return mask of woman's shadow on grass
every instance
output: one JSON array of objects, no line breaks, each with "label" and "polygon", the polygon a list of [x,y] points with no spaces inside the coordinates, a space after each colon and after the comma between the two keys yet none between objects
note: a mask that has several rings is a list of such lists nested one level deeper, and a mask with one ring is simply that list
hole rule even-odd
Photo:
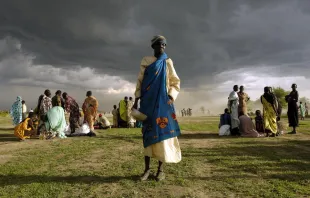
[{"label": "woman's shadow on grass", "polygon": [[82,176],[54,176],[32,175],[7,175],[5,176],[1,176],[0,185],[2,187],[10,185],[18,185],[36,183],[49,183],[54,182],[65,183],[69,183],[73,184],[78,183],[84,183],[88,184],[93,183],[114,183],[120,181],[126,180],[135,181],[140,181],[140,176],[86,176],[88,175]]},{"label": "woman's shadow on grass", "polygon": [[0,128],[0,131],[14,131],[14,128],[10,127],[6,128]]},{"label": "woman's shadow on grass", "polygon": [[238,136],[220,136],[216,133],[181,133],[181,135],[177,137],[180,139],[228,139],[235,138]]},{"label": "woman's shadow on grass", "polygon": [[4,142],[15,141],[19,141],[19,140],[13,133],[13,132],[11,133],[0,133],[0,142]]}]

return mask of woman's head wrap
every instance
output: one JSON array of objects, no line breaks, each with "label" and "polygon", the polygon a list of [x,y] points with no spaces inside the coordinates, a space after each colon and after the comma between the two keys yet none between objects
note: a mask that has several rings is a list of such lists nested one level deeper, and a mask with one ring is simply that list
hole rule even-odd
[{"label": "woman's head wrap", "polygon": [[16,101],[21,102],[22,101],[22,97],[21,96],[17,96]]},{"label": "woman's head wrap", "polygon": [[160,35],[156,35],[156,37],[155,35],[151,41],[151,45],[155,44],[156,42],[160,40],[162,42],[166,44],[167,44],[166,38],[164,36]]}]

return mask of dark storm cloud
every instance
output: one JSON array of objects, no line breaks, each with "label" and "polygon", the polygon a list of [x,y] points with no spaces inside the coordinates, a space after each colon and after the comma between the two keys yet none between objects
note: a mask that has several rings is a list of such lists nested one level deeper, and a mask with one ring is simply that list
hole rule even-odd
[{"label": "dark storm cloud", "polygon": [[0,11],[0,36],[11,36],[18,39],[21,43],[25,52],[31,53],[36,56],[35,63],[52,65],[56,67],[65,68],[76,67],[76,65],[88,66],[94,68],[99,72],[112,75],[117,75],[134,82],[139,68],[139,63],[142,56],[151,55],[150,40],[154,34],[162,34],[168,38],[167,53],[174,61],[183,86],[190,87],[211,81],[213,74],[242,67],[257,67],[257,65],[268,65],[277,66],[286,65],[286,69],[279,71],[274,75],[296,75],[300,73],[293,66],[298,65],[303,71],[307,70],[310,52],[310,41],[308,37],[310,33],[310,1],[277,0],[273,1],[261,0],[230,0],[216,1],[197,0],[193,2],[185,1],[169,1],[159,0],[155,2],[148,0],[139,1],[127,0],[113,0],[109,1],[97,0],[88,1],[82,0],[56,0],[52,1],[32,0],[7,0],[1,2]]}]

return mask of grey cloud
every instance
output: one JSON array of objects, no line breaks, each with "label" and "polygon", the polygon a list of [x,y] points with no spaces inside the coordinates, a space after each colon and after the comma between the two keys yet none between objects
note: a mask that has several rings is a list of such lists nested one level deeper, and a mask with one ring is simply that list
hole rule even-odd
[{"label": "grey cloud", "polygon": [[[178,73],[182,80],[182,87],[191,88],[204,83],[211,83],[213,80],[212,76],[223,71],[235,69],[242,67],[257,67],[257,65],[281,65],[290,64],[289,71],[297,64],[301,68],[306,68],[310,53],[309,27],[310,19],[310,1],[302,1],[278,0],[274,1],[240,0],[226,0],[222,1],[212,0],[198,0],[193,3],[186,1],[152,1],[114,0],[109,1],[95,0],[87,2],[83,0],[51,1],[29,0],[20,1],[16,0],[9,0],[2,2],[0,9],[0,37],[9,35],[20,40],[25,52],[35,55],[34,64],[48,65],[68,69],[79,65],[94,68],[98,73],[120,76],[127,80],[134,82],[138,72],[140,59],[144,56],[151,54],[150,43],[151,37],[156,34],[164,34],[168,39],[167,53],[174,61]],[[292,70],[291,75],[300,74],[299,70]],[[274,74],[281,76],[283,71]]]}]

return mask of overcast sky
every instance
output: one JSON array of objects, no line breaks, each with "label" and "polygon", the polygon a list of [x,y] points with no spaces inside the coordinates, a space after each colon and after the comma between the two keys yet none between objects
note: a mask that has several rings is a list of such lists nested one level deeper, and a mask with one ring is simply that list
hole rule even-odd
[{"label": "overcast sky", "polygon": [[33,0],[2,0],[0,8],[0,84],[1,98],[0,109],[9,109],[18,94],[22,96],[30,106],[34,106],[39,96],[48,87],[53,93],[58,89],[68,92],[81,103],[84,99],[86,90],[92,90],[99,101],[101,110],[109,111],[122,97],[133,95],[140,62],[143,56],[152,55],[150,41],[154,35],[161,34],[167,38],[167,54],[175,62],[175,68],[181,80],[181,93],[176,102],[177,109],[185,107],[199,108],[203,106],[214,111],[225,107],[228,95],[234,84],[243,85],[252,99],[256,99],[262,94],[264,86],[280,86],[289,90],[292,83],[297,83],[300,95],[310,97],[309,85],[310,71],[310,0],[195,0],[191,2],[184,0],[153,0],[55,0],[51,1]]}]

